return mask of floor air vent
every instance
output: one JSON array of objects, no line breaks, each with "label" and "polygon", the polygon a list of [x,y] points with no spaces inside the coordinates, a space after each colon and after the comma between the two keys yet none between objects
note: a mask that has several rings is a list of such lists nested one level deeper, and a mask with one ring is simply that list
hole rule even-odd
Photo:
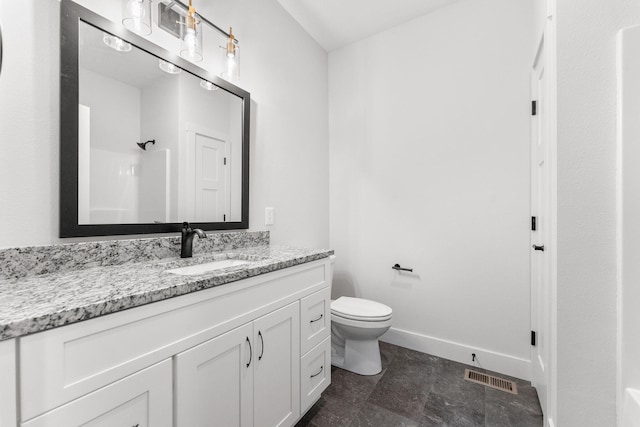
[{"label": "floor air vent", "polygon": [[513,394],[518,394],[517,385],[512,381],[489,375],[476,371],[465,369],[465,379],[469,381],[487,386],[493,388],[507,392]]}]

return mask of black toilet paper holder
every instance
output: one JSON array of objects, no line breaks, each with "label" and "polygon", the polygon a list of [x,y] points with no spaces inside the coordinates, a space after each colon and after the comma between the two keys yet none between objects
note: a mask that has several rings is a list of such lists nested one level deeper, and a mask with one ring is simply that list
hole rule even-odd
[{"label": "black toilet paper holder", "polygon": [[402,271],[413,272],[413,269],[411,268],[404,268],[400,266],[400,265],[396,263],[393,267],[392,265],[392,269],[399,271]]}]

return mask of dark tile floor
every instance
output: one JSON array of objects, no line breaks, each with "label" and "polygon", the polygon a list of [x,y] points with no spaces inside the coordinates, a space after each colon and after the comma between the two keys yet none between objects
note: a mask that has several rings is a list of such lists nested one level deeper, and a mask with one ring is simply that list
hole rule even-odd
[{"label": "dark tile floor", "polygon": [[442,426],[446,427],[487,426],[541,427],[543,423],[541,410],[535,389],[526,381],[496,374],[498,376],[516,381],[519,395],[514,395],[466,381],[463,377],[466,365],[380,342],[383,367],[381,374],[373,376],[361,376],[332,366],[332,383],[319,400],[298,423],[295,427],[391,427],[412,426],[421,427]]}]

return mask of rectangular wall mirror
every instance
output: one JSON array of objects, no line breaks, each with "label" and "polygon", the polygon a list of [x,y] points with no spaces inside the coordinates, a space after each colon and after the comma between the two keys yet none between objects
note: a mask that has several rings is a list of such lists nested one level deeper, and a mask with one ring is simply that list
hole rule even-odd
[{"label": "rectangular wall mirror", "polygon": [[63,0],[61,6],[61,138],[60,237],[154,233],[178,231],[184,220],[206,230],[248,228],[249,136],[249,93],[103,18],[69,0]]}]

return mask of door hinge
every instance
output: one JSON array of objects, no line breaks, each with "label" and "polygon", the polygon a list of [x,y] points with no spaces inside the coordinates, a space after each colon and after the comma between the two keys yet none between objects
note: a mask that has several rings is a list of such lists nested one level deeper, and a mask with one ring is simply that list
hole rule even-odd
[{"label": "door hinge", "polygon": [[535,331],[531,331],[531,346],[536,346],[536,333]]},{"label": "door hinge", "polygon": [[227,159],[228,158],[224,157],[224,165],[227,165]]},{"label": "door hinge", "polygon": [[537,114],[537,102],[536,100],[532,100],[531,103],[531,114],[532,116],[536,116]]},{"label": "door hinge", "polygon": [[531,231],[536,231],[537,229],[537,217],[533,216],[531,218]]}]

